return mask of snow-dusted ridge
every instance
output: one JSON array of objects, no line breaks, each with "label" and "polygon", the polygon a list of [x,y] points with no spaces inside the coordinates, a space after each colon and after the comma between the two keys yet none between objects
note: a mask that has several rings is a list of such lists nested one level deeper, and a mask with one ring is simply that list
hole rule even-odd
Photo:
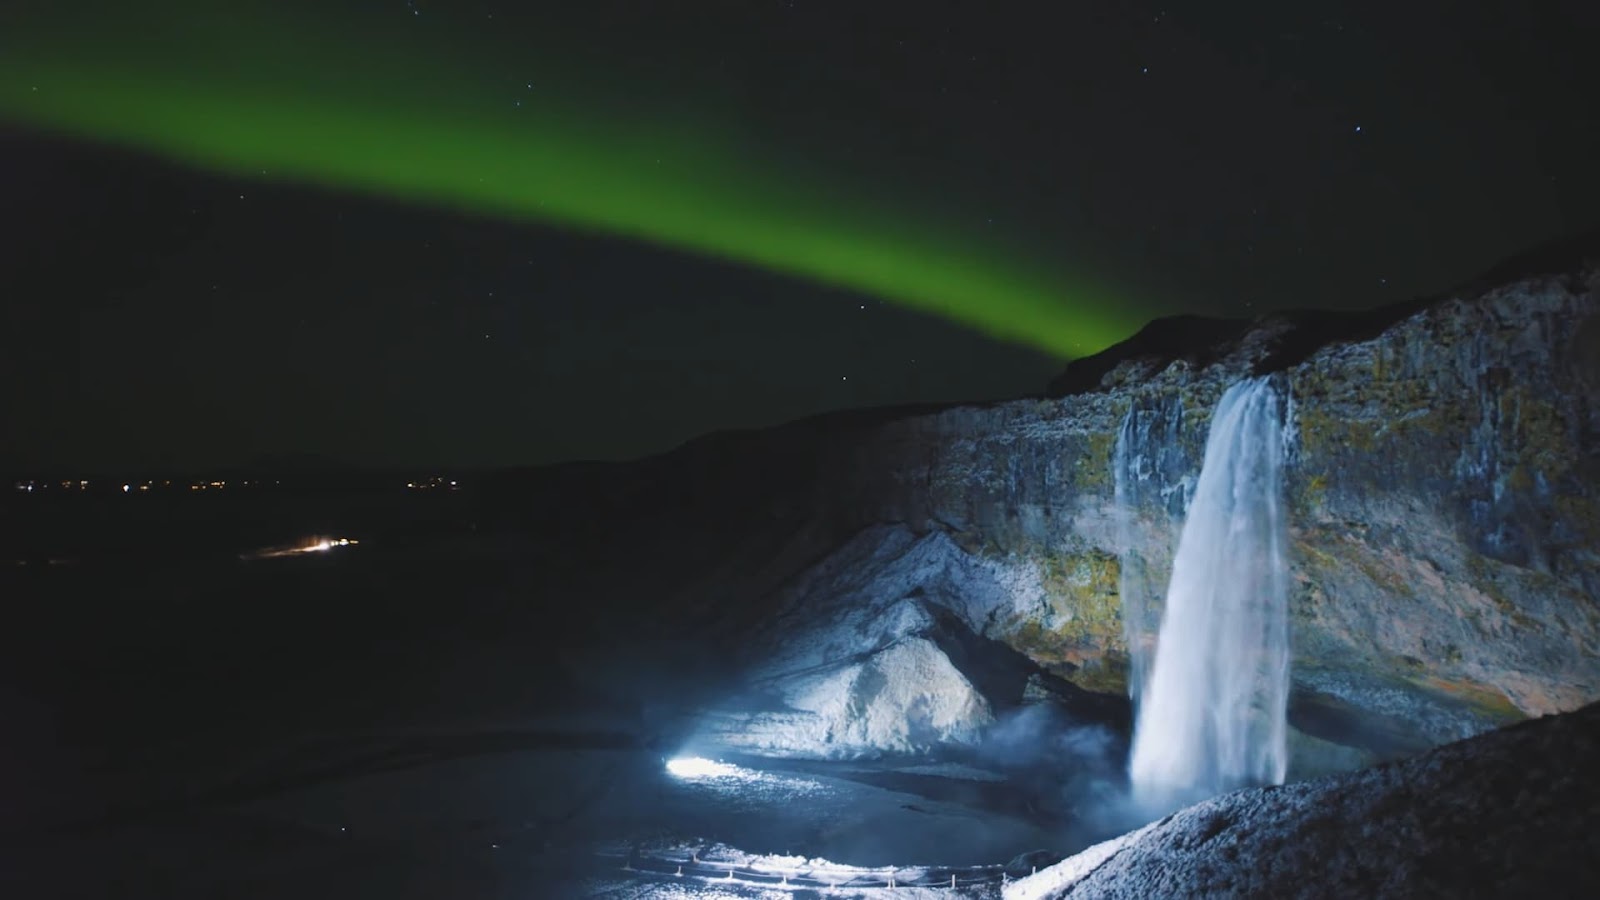
[{"label": "snow-dusted ridge", "polygon": [[1240,790],[1192,806],[1128,835],[1095,846],[1004,889],[1007,900],[1213,896],[1332,898],[1365,897],[1517,897],[1594,896],[1600,889],[1600,771],[1592,764],[1600,755],[1600,703],[1569,714],[1546,717],[1441,747],[1409,760],[1283,787]]}]

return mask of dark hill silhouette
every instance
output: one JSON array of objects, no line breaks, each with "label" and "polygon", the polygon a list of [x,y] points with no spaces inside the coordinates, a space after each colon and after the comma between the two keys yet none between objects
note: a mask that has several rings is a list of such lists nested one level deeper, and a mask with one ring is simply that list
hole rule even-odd
[{"label": "dark hill silhouette", "polygon": [[1262,374],[1290,369],[1327,345],[1372,339],[1394,324],[1427,307],[1455,298],[1468,299],[1514,281],[1543,275],[1577,277],[1587,263],[1600,262],[1600,227],[1539,244],[1508,257],[1476,278],[1439,293],[1363,310],[1292,310],[1276,312],[1251,320],[1183,315],[1153,320],[1130,338],[1096,354],[1073,361],[1045,389],[1050,398],[1097,391],[1104,377],[1122,363],[1142,359],[1156,372],[1181,359],[1199,367],[1228,354],[1248,334],[1258,331],[1276,332],[1265,341],[1266,351],[1255,368]]}]

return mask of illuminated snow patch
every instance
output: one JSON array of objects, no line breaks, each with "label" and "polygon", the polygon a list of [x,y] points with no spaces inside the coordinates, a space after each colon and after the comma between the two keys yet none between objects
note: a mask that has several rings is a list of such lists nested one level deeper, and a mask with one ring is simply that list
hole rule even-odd
[{"label": "illuminated snow patch", "polygon": [[666,764],[668,772],[681,779],[688,780],[719,777],[736,778],[759,774],[735,765],[714,761],[699,757],[674,758]]},{"label": "illuminated snow patch", "polygon": [[819,891],[832,896],[892,896],[909,900],[969,895],[964,892],[951,894],[952,875],[956,888],[989,891],[1003,879],[999,866],[931,870],[922,866],[863,867],[797,855],[749,853],[726,845],[695,842],[668,842],[652,846],[620,842],[597,849],[599,857],[613,860],[628,878],[646,881],[632,889],[619,886],[617,881],[595,881],[592,893],[618,897],[643,898],[771,897],[815,896]]},{"label": "illuminated snow patch", "polygon": [[831,793],[830,789],[818,780],[751,769],[733,764],[699,757],[678,757],[667,762],[666,769],[672,777],[698,792],[708,793],[736,807],[756,808],[806,797],[817,797]]}]

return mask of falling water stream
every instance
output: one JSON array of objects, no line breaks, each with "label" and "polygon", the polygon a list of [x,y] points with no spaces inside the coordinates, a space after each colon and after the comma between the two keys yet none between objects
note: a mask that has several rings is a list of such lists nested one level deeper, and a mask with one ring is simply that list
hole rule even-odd
[{"label": "falling water stream", "polygon": [[1286,722],[1288,675],[1286,520],[1282,495],[1284,420],[1282,399],[1266,377],[1237,383],[1226,390],[1213,415],[1202,467],[1180,539],[1160,625],[1156,653],[1141,686],[1130,765],[1134,799],[1145,807],[1167,808],[1249,784],[1282,783],[1287,769]]},{"label": "falling water stream", "polygon": [[1151,657],[1145,639],[1151,607],[1143,581],[1134,571],[1135,561],[1140,558],[1134,553],[1138,500],[1136,488],[1144,472],[1144,457],[1137,452],[1139,440],[1138,423],[1139,409],[1135,407],[1129,411],[1120,428],[1113,456],[1114,504],[1117,516],[1118,542],[1123,550],[1119,568],[1120,574],[1119,586],[1125,637],[1129,654],[1128,686],[1131,697],[1137,702],[1148,676]]}]

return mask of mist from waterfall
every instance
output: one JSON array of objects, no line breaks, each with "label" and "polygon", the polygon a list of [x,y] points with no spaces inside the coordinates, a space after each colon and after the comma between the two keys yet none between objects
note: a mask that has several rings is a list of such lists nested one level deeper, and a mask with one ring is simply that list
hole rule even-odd
[{"label": "mist from waterfall", "polygon": [[1282,492],[1284,404],[1267,377],[1237,383],[1226,390],[1213,414],[1202,467],[1178,546],[1153,660],[1139,694],[1129,773],[1135,801],[1146,808],[1167,808],[1246,785],[1283,782],[1286,772],[1288,665],[1286,522]]}]

